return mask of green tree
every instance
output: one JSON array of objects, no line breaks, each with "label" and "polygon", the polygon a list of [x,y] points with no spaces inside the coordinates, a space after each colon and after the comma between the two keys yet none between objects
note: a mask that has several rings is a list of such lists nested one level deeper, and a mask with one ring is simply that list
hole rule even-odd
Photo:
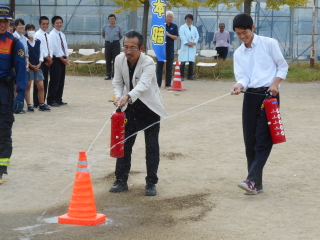
[{"label": "green tree", "polygon": [[[166,2],[167,6],[167,9],[171,9],[172,7],[176,7],[197,8],[201,6],[206,7],[212,9],[216,8],[218,4],[223,4],[227,5],[229,9],[235,7],[239,9],[244,3],[244,12],[250,15],[251,13],[251,5],[254,0],[237,0],[230,2],[230,0],[201,0],[197,1],[189,0],[171,0]],[[146,46],[147,39],[148,21],[148,17],[150,5],[150,0],[110,0],[115,3],[118,8],[114,13],[128,12],[136,10],[143,6],[144,9],[143,14],[143,19],[142,32],[144,39],[144,46]],[[266,9],[280,10],[281,5],[289,5],[291,9],[298,7],[305,7],[309,0],[266,0]]]},{"label": "green tree", "polygon": [[[213,9],[218,6],[217,5],[222,3],[228,6],[229,9],[233,7],[240,9],[241,5],[244,4],[244,12],[250,15],[251,13],[251,5],[254,0],[238,0],[230,2],[229,0],[206,0],[205,4],[204,2],[204,7],[207,7],[211,9]],[[266,0],[266,9],[280,10],[280,7],[284,5],[289,5],[292,10],[296,7],[305,7],[309,0]]]},{"label": "green tree", "polygon": [[[148,22],[148,18],[150,6],[150,0],[110,0],[115,3],[118,8],[115,12],[115,13],[128,12],[136,10],[143,6],[143,19],[142,30],[142,34],[144,38],[144,46],[147,46],[147,40]],[[167,8],[170,9],[173,7],[199,8],[198,7],[203,5],[204,4],[197,1],[187,0],[172,0],[167,2]]]}]

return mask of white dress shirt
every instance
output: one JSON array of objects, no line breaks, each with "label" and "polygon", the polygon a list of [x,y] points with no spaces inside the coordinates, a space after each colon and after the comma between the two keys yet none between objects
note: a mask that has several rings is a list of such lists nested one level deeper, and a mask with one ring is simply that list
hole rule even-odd
[{"label": "white dress shirt", "polygon": [[24,47],[25,51],[25,56],[28,57],[29,57],[27,43],[27,39],[24,35],[20,35],[16,30],[13,34],[14,38],[15,37],[21,41]]},{"label": "white dress shirt", "polygon": [[235,77],[237,82],[243,85],[244,89],[251,88],[266,87],[270,87],[274,80],[278,77],[285,80],[288,70],[288,65],[279,47],[277,40],[271,38],[258,36],[259,35],[254,34],[254,38],[251,44],[252,48],[246,48],[244,43],[235,51],[234,56],[234,69]]},{"label": "white dress shirt", "polygon": [[[50,44],[49,34],[45,32],[41,29],[39,29],[35,34],[34,38],[36,38],[40,40],[41,42],[41,47],[43,55],[44,58],[50,56],[48,57],[52,58],[52,46]],[[47,36],[47,40],[45,36],[45,34]]]},{"label": "white dress shirt", "polygon": [[[59,31],[54,28],[53,28],[51,32],[50,31],[49,36],[52,48],[52,55],[56,57],[58,57],[69,56],[68,52],[68,48],[65,35],[60,31]],[[63,52],[62,47],[61,40],[59,36],[60,33],[64,46],[65,52]]]}]

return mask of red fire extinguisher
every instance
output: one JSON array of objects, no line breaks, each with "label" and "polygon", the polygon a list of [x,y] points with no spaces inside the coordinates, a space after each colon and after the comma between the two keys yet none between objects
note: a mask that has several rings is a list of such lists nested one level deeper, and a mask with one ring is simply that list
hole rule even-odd
[{"label": "red fire extinguisher", "polygon": [[265,108],[265,112],[266,114],[270,132],[273,144],[276,144],[286,142],[286,139],[284,130],[280,113],[279,108],[278,102],[276,98],[272,97],[272,93],[273,92],[269,91],[264,94],[260,93],[255,93],[251,92],[241,91],[242,93],[260,95],[266,96],[266,97],[261,107],[261,108]]},{"label": "red fire extinguisher", "polygon": [[126,118],[126,114],[123,112],[121,112],[121,108],[119,107],[118,107],[111,117],[111,131],[110,152],[110,156],[116,158],[120,158],[124,156],[124,149],[125,129],[125,124],[127,120]]},{"label": "red fire extinguisher", "polygon": [[270,96],[270,97],[265,100],[264,103],[265,110],[267,118],[271,136],[272,138],[273,144],[276,144],[286,142],[286,139],[284,130],[280,113],[277,99]]}]

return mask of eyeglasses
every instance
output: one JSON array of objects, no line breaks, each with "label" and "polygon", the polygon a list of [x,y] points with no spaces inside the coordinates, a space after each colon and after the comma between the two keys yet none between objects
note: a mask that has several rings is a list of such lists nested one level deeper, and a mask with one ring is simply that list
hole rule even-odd
[{"label": "eyeglasses", "polygon": [[140,50],[139,48],[134,48],[122,47],[123,51],[126,51],[124,52],[130,51],[134,52]]}]

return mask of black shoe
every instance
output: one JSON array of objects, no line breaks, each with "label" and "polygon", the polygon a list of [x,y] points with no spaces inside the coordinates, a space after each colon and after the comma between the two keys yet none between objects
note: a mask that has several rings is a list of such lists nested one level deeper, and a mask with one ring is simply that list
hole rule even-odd
[{"label": "black shoe", "polygon": [[181,81],[184,81],[184,77],[181,77]]},{"label": "black shoe", "polygon": [[0,175],[0,185],[3,183],[2,174],[1,172]]},{"label": "black shoe", "polygon": [[193,77],[188,77],[188,80],[192,80],[196,81],[197,79]]},{"label": "black shoe", "polygon": [[166,85],[166,87],[173,87],[170,85]]},{"label": "black shoe", "polygon": [[151,183],[147,183],[145,189],[145,196],[155,196],[157,194],[156,185]]},{"label": "black shoe", "polygon": [[49,106],[45,104],[44,104],[40,106],[39,107],[39,111],[50,111],[51,110]]},{"label": "black shoe", "polygon": [[127,183],[122,183],[124,182],[118,180],[116,181],[115,181],[114,185],[110,188],[109,192],[121,192],[127,190],[128,190],[128,186]]},{"label": "black shoe", "polygon": [[53,103],[47,105],[50,105],[52,107],[60,107],[60,106],[57,102],[53,102]]},{"label": "black shoe", "polygon": [[111,80],[111,77],[109,76],[105,76],[107,77],[103,80]]},{"label": "black shoe", "polygon": [[27,110],[29,112],[34,112],[34,107],[33,109],[32,105],[28,105]]},{"label": "black shoe", "polygon": [[69,104],[65,102],[60,102],[59,105],[62,106]]}]

